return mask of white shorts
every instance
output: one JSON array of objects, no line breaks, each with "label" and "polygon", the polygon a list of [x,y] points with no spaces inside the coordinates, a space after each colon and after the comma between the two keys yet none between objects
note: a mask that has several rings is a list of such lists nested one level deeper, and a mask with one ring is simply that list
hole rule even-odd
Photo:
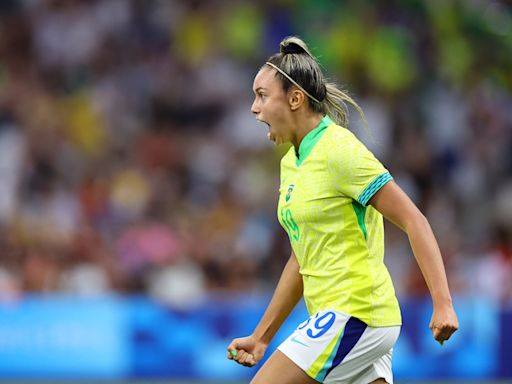
[{"label": "white shorts", "polygon": [[400,326],[382,327],[369,327],[359,319],[338,311],[322,310],[299,325],[296,330],[277,348],[315,380],[321,383],[332,384],[367,384],[381,377],[391,384],[393,380],[391,365],[393,347],[397,340],[400,332]]}]

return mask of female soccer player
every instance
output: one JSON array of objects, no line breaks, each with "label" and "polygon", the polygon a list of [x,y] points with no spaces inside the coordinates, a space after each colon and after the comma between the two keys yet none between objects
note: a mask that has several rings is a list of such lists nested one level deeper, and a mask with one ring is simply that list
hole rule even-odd
[{"label": "female soccer player", "polygon": [[255,77],[253,87],[255,99],[251,109],[258,120],[269,126],[268,138],[276,144],[290,142],[294,144],[282,159],[278,219],[289,235],[292,251],[267,310],[252,334],[247,337],[234,339],[228,347],[228,358],[246,366],[253,366],[261,360],[270,341],[302,296],[311,317],[298,326],[270,357],[252,380],[252,384],[351,383],[392,383],[391,355],[401,327],[401,315],[390,276],[384,264],[383,216],[403,230],[408,236],[413,252],[426,281],[433,300],[433,313],[430,325],[434,338],[442,344],[458,329],[458,321],[453,307],[441,254],[429,223],[415,205],[393,180],[390,174],[365,146],[346,128],[348,121],[346,102],[352,104],[364,116],[355,102],[332,84],[326,82],[319,65],[303,41],[295,36],[281,41],[280,53],[271,56]]}]

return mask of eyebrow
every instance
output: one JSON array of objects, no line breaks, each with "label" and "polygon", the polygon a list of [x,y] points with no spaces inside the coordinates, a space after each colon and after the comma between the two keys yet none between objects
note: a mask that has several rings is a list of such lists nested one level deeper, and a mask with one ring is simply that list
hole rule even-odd
[{"label": "eyebrow", "polygon": [[261,87],[256,88],[254,91],[254,93],[257,93],[262,90],[266,90],[266,88],[259,86]]}]

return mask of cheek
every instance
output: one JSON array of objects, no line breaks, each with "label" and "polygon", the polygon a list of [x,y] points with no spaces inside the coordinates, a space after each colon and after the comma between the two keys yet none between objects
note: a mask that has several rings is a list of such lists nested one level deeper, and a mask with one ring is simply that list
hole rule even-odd
[{"label": "cheek", "polygon": [[286,128],[290,125],[289,123],[290,119],[286,109],[285,110],[286,106],[282,106],[281,108],[275,111],[274,117],[274,121],[280,132],[283,133],[288,129]]},{"label": "cheek", "polygon": [[273,119],[276,123],[281,123],[285,121],[286,121],[286,112],[287,105],[280,100],[277,102],[275,102],[269,105],[269,107],[267,110],[268,116]]}]

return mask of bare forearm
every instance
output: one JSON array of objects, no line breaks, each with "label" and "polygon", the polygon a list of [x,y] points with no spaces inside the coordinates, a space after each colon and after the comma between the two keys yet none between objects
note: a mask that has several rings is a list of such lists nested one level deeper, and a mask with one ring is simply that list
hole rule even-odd
[{"label": "bare forearm", "polygon": [[371,200],[370,203],[390,221],[407,233],[412,250],[423,275],[432,297],[434,305],[440,305],[444,303],[451,304],[451,299],[445,270],[440,250],[429,223],[425,217],[402,190],[393,182],[389,182],[376,193]]},{"label": "bare forearm", "polygon": [[407,233],[414,255],[425,279],[433,300],[434,309],[430,325],[434,338],[441,343],[448,339],[458,328],[458,320],[454,310],[442,257],[438,245],[428,221],[402,190],[392,181],[382,187],[372,198],[370,203],[389,220]]},{"label": "bare forearm", "polygon": [[450,294],[445,270],[440,250],[429,223],[423,215],[419,214],[408,225],[405,229],[407,233],[413,252],[431,294],[434,305],[451,304],[452,299]]},{"label": "bare forearm", "polygon": [[299,272],[299,267],[293,252],[283,271],[271,301],[253,334],[255,338],[267,344],[271,341],[275,334],[299,301],[303,293],[303,286],[302,279]]}]

